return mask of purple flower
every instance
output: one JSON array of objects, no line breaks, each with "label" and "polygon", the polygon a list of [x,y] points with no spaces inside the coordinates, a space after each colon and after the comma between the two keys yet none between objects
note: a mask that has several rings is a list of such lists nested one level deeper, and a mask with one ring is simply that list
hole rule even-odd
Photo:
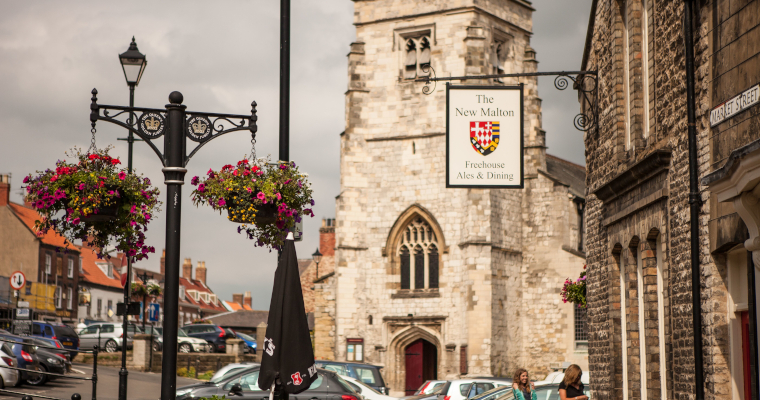
[{"label": "purple flower", "polygon": [[315,203],[314,199],[311,199],[310,202],[313,207],[315,204]]},{"label": "purple flower", "polygon": [[145,184],[150,185],[151,183],[151,181],[146,177],[144,180]]},{"label": "purple flower", "polygon": [[195,186],[196,185],[197,185],[199,181],[199,177],[197,176],[196,176],[191,179],[191,184]]},{"label": "purple flower", "polygon": [[297,184],[299,188],[302,188],[302,183],[299,179],[299,181],[297,181]]},{"label": "purple flower", "polygon": [[205,184],[201,183],[198,187],[198,191],[202,193],[205,192]]},{"label": "purple flower", "polygon": [[28,183],[29,181],[29,177],[27,176],[23,179],[23,183]]},{"label": "purple flower", "polygon": [[282,164],[278,167],[282,170],[284,170],[288,168],[289,167],[285,164]]},{"label": "purple flower", "polygon": [[224,206],[226,205],[226,201],[222,198],[223,199],[219,199],[218,204],[219,207]]}]

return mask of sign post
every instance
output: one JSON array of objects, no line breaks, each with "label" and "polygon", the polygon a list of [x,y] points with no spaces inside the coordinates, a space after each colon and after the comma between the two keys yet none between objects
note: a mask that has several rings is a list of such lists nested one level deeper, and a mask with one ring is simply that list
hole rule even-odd
[{"label": "sign post", "polygon": [[446,188],[524,188],[523,149],[523,84],[515,86],[457,86],[447,85],[446,148]]}]

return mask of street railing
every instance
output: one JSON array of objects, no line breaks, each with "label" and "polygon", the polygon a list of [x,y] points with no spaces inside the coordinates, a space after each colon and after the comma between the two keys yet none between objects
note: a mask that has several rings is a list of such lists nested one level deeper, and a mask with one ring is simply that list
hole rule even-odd
[{"label": "street railing", "polygon": [[[2,342],[26,345],[32,345],[38,348],[53,349],[51,350],[93,354],[93,372],[91,377],[83,377],[67,375],[55,373],[32,370],[4,365],[0,365],[0,368],[11,369],[11,370],[24,371],[31,373],[60,378],[78,380],[92,381],[92,400],[97,400],[97,369],[99,346],[94,346],[93,350],[89,351],[81,350],[76,350],[39,345],[35,345],[28,342],[15,341],[4,339],[0,339]],[[23,396],[21,400],[34,400],[30,393],[21,392],[4,389],[0,389],[0,393]],[[53,400],[64,400],[59,398],[35,394],[34,397],[39,398]],[[75,392],[71,397],[71,400],[81,400],[81,396]]]}]

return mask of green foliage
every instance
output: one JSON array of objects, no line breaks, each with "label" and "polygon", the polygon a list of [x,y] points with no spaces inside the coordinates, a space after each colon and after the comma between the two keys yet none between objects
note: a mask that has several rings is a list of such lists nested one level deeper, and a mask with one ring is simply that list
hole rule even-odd
[{"label": "green foliage", "polygon": [[227,400],[226,395],[222,395],[220,398],[218,395],[213,395],[209,398],[207,398],[205,397],[198,400]]},{"label": "green foliage", "polygon": [[245,232],[250,240],[255,240],[255,246],[265,246],[278,249],[282,246],[287,235],[304,215],[314,216],[311,208],[314,204],[312,197],[312,191],[305,175],[300,173],[294,162],[271,165],[264,158],[253,161],[242,159],[236,166],[226,165],[219,171],[208,170],[206,178],[193,177],[190,183],[198,187],[191,193],[195,205],[205,204],[220,212],[227,210],[229,220],[243,224],[237,228],[239,234]]},{"label": "green foliage", "polygon": [[[156,252],[154,248],[144,243],[146,227],[154,214],[159,211],[158,189],[151,186],[150,180],[118,168],[120,160],[108,156],[109,148],[84,154],[76,148],[73,155],[80,160],[76,164],[58,160],[55,170],[38,171],[36,176],[31,174],[22,181],[27,185],[25,198],[43,217],[35,223],[38,236],[42,236],[52,229],[67,239],[67,247],[78,239],[101,251],[114,241],[116,249],[134,257],[135,261],[147,258],[148,253]],[[96,221],[87,219],[106,212],[109,208],[116,212],[115,218]]]},{"label": "green foliage", "polygon": [[153,296],[158,296],[162,294],[162,289],[159,284],[151,283],[149,280],[149,283],[147,287],[147,291],[148,295]]},{"label": "green foliage", "polygon": [[578,307],[586,308],[587,305],[586,292],[587,287],[586,282],[586,267],[585,264],[579,278],[574,282],[569,278],[567,278],[560,293],[564,303],[570,302],[578,305]]},{"label": "green foliage", "polygon": [[177,376],[184,377],[195,378],[195,374],[196,372],[195,368],[192,366],[188,369],[184,367],[178,369],[177,372]]},{"label": "green foliage", "polygon": [[141,297],[148,294],[147,288],[141,283],[139,282],[132,282],[131,287],[132,295],[136,297]]},{"label": "green foliage", "polygon": [[215,372],[210,370],[208,371],[207,371],[201,375],[199,375],[198,379],[204,380],[208,381],[209,380],[213,377],[214,373]]}]

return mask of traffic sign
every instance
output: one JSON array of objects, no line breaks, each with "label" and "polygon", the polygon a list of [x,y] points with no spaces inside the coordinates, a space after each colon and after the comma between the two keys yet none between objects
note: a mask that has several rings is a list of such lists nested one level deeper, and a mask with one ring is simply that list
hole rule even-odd
[{"label": "traffic sign", "polygon": [[149,306],[149,321],[152,322],[158,322],[159,319],[160,307],[158,303],[150,303]]},{"label": "traffic sign", "polygon": [[23,272],[19,271],[15,271],[10,277],[10,283],[11,287],[15,290],[20,290],[24,287],[26,282],[26,278]]}]

